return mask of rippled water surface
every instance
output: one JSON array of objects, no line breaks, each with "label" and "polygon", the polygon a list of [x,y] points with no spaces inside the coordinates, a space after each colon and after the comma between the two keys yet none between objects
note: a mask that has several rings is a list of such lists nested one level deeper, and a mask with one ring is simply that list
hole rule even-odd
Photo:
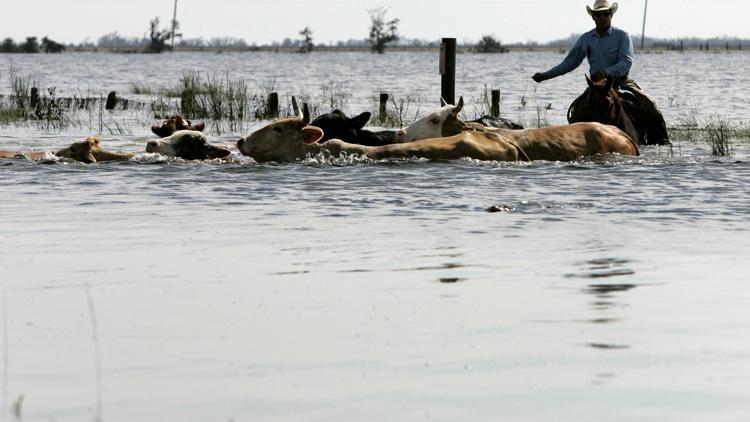
[{"label": "rippled water surface", "polygon": [[[139,153],[133,161],[90,165],[51,160],[0,159],[0,282],[3,289],[4,409],[20,404],[24,420],[188,421],[315,420],[743,420],[750,411],[749,312],[750,147],[736,141],[732,157],[713,157],[709,146],[677,139],[673,148],[644,147],[641,157],[597,157],[572,163],[502,163],[416,160],[379,162],[315,157],[302,163],[263,166],[236,154],[221,162],[181,162],[141,153],[148,128],[131,125],[128,133],[103,133],[107,147]],[[275,77],[283,89],[315,91],[328,80],[344,81],[352,90],[351,109],[369,107],[369,97],[383,88],[428,97],[440,94],[433,56],[426,54],[351,55],[191,54],[168,56],[69,54],[61,56],[0,56],[64,89],[126,90],[136,77],[169,87],[178,81],[183,68],[196,67],[264,81]],[[740,122],[750,116],[744,90],[728,84],[748,63],[745,54],[639,55],[638,81],[659,100],[671,125],[689,108],[702,116],[720,115]],[[459,84],[474,95],[486,83],[502,82],[506,115],[524,120],[531,112],[517,107],[525,91],[532,101],[553,103],[548,119],[561,123],[565,106],[581,89],[577,74],[536,88],[525,81],[531,73],[562,58],[556,54],[515,53],[501,56],[460,56],[480,70],[460,71]],[[37,127],[0,128],[0,149],[55,149],[92,133],[87,126],[49,133]],[[228,142],[239,133],[211,135],[211,142]]]}]

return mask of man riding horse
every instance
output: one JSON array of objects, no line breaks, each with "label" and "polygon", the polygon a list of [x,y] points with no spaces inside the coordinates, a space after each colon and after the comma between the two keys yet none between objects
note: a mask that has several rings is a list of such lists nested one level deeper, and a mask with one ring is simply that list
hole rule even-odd
[{"label": "man riding horse", "polygon": [[[534,74],[531,78],[538,83],[563,75],[576,69],[582,62],[584,57],[588,59],[592,81],[601,81],[609,77],[613,79],[616,87],[634,94],[632,102],[641,118],[640,125],[644,127],[648,144],[670,144],[665,121],[654,100],[643,91],[629,76],[634,56],[632,41],[627,32],[611,25],[612,17],[619,7],[617,2],[610,4],[608,0],[596,0],[592,7],[587,6],[587,10],[596,24],[596,28],[584,34],[580,37],[563,62],[548,71]],[[569,122],[586,121],[590,120],[590,115],[586,110],[585,102],[589,90],[587,89],[571,106],[569,113]]]}]

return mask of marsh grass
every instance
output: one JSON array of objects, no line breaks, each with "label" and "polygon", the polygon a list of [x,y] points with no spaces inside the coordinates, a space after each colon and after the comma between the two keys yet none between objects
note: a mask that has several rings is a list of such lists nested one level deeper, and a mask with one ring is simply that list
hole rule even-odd
[{"label": "marsh grass", "polygon": [[129,82],[130,93],[137,95],[154,95],[154,90],[150,87],[146,86],[146,85],[139,82]]},{"label": "marsh grass", "polygon": [[[485,83],[483,88],[478,97],[474,99],[474,112],[477,117],[479,117],[491,114],[492,107],[491,98],[491,92]],[[502,105],[502,96],[500,99],[500,105]]]},{"label": "marsh grass", "polygon": [[380,116],[379,107],[380,109],[380,101],[379,96],[373,97],[374,109],[378,111],[372,112],[375,117],[374,122],[383,127],[394,128],[401,128],[418,119],[420,113],[422,100],[417,97],[407,96],[396,99],[396,96],[391,95],[389,105],[384,116]]},{"label": "marsh grass", "polygon": [[733,146],[731,142],[732,131],[727,120],[722,118],[717,118],[710,122],[705,129],[706,137],[706,141],[712,149],[712,154],[720,157],[731,156],[733,153]]},{"label": "marsh grass", "polygon": [[676,140],[694,143],[700,143],[704,142],[711,147],[712,154],[720,157],[734,155],[734,141],[750,141],[750,127],[741,123],[743,122],[734,123],[726,117],[713,116],[702,120],[697,117],[693,111],[677,120],[677,124],[669,128],[670,137]]},{"label": "marsh grass", "polygon": [[348,109],[349,101],[351,95],[344,90],[344,83],[331,80],[320,86],[321,94],[321,103],[325,104],[330,110],[338,109],[344,111]]},{"label": "marsh grass", "polygon": [[20,71],[12,65],[11,65],[9,73],[12,96],[16,107],[21,110],[27,110],[31,105],[31,88],[36,85],[38,85],[38,83],[33,82],[31,76]]}]

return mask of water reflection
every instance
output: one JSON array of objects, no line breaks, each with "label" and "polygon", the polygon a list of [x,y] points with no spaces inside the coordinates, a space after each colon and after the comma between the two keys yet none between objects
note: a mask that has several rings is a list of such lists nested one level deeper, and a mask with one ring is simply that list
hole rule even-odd
[{"label": "water reflection", "polygon": [[[621,317],[613,315],[614,311],[628,306],[622,302],[623,294],[632,290],[639,285],[632,283],[607,283],[601,282],[586,285],[581,291],[585,294],[593,297],[590,306],[595,316],[585,322],[597,325],[614,325],[621,321]],[[566,277],[571,278],[596,279],[607,279],[634,275],[635,271],[629,268],[631,261],[619,258],[605,258],[590,260],[580,264],[582,271],[574,274],[567,274]],[[584,345],[592,349],[604,351],[618,351],[631,349],[631,345],[598,340],[589,342]]]},{"label": "water reflection", "polygon": [[630,349],[630,346],[626,345],[611,344],[601,343],[590,343],[586,346],[596,349],[603,350],[625,350]]},{"label": "water reflection", "polygon": [[[588,261],[584,264],[585,272],[572,274],[567,274],[566,277],[571,278],[588,278],[592,279],[616,277],[620,276],[635,275],[634,270],[624,267],[631,262],[625,259],[613,258],[607,258],[605,259],[596,259]],[[617,289],[616,284],[614,288],[612,289]]]}]

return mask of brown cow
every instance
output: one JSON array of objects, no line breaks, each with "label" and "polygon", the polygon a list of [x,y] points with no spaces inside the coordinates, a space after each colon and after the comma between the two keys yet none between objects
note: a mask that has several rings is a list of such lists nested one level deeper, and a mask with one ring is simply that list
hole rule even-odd
[{"label": "brown cow", "polygon": [[155,125],[151,127],[152,132],[161,138],[165,138],[180,130],[189,130],[204,131],[205,125],[203,122],[193,125],[191,121],[185,119],[178,115],[173,115],[164,121],[161,126]]}]

